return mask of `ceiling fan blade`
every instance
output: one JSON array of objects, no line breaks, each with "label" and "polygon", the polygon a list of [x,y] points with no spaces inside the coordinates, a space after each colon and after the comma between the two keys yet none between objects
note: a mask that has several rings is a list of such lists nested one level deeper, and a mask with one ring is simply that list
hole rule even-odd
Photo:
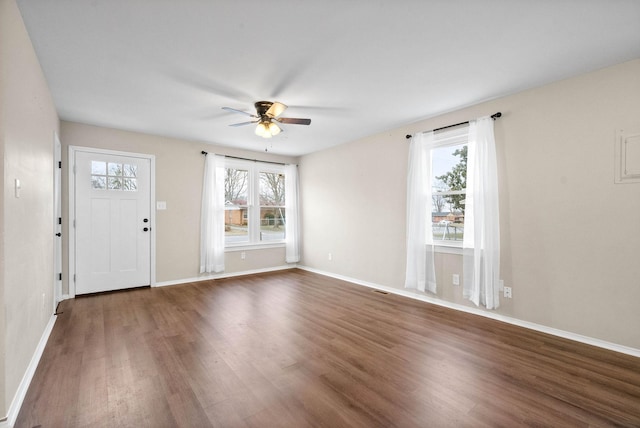
[{"label": "ceiling fan blade", "polygon": [[252,117],[257,118],[257,116],[253,114],[240,110],[228,107],[222,107],[223,110],[231,112],[243,114]]},{"label": "ceiling fan blade", "polygon": [[273,102],[273,103],[266,112],[266,116],[267,115],[273,118],[276,118],[284,112],[287,108],[287,106],[281,103],[277,102]]},{"label": "ceiling fan blade", "polygon": [[259,121],[257,120],[253,121],[243,122],[239,123],[231,124],[228,126],[236,127],[243,126],[256,123]]},{"label": "ceiling fan blade", "polygon": [[311,123],[311,119],[293,118],[278,118],[274,120],[276,120],[281,123],[291,124],[308,125]]}]

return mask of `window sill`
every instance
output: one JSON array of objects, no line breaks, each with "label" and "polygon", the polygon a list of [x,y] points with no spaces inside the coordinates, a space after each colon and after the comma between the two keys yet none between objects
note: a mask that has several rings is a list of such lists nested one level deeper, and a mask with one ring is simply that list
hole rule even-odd
[{"label": "window sill", "polygon": [[239,244],[225,247],[225,252],[231,252],[251,250],[256,250],[276,248],[281,248],[285,247],[285,243],[283,240],[282,242],[270,243],[257,243],[253,244],[247,243]]},{"label": "window sill", "polygon": [[434,243],[434,252],[436,253],[449,254],[453,254],[462,255],[463,253],[462,243],[442,243]]}]

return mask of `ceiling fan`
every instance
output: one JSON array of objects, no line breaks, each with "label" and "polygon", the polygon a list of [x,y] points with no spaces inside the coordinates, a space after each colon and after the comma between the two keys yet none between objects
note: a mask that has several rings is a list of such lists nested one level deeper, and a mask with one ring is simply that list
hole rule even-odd
[{"label": "ceiling fan", "polygon": [[310,125],[311,119],[279,117],[285,110],[287,106],[279,102],[259,101],[254,104],[256,110],[256,114],[247,113],[247,112],[228,107],[222,107],[223,110],[243,114],[254,118],[255,120],[228,125],[235,127],[258,123],[255,132],[256,134],[265,138],[270,138],[280,133],[283,130],[278,126],[276,122],[287,124]]}]

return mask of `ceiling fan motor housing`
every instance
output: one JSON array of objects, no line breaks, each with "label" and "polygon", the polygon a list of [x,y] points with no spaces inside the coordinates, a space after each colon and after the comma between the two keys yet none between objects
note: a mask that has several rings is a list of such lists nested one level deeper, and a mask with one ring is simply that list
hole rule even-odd
[{"label": "ceiling fan motor housing", "polygon": [[266,115],[266,113],[273,104],[273,102],[265,101],[259,101],[254,103],[254,105],[258,114],[258,116],[262,117]]}]

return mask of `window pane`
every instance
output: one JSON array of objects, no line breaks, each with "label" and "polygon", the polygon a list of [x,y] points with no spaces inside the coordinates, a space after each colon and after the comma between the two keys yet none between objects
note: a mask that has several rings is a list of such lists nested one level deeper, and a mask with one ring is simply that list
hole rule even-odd
[{"label": "window pane", "polygon": [[248,242],[249,238],[248,223],[248,171],[239,169],[227,168],[225,171],[225,244]]},{"label": "window pane", "polygon": [[91,177],[92,183],[92,188],[95,189],[105,189],[106,187],[106,177],[102,176],[93,176]]},{"label": "window pane", "polygon": [[450,146],[435,148],[431,150],[432,160],[432,223],[434,240],[463,241],[467,164],[467,144],[459,144]]},{"label": "window pane", "polygon": [[96,161],[92,161],[91,164],[91,172],[92,174],[101,175],[106,175],[106,162]]},{"label": "window pane", "polygon": [[124,178],[123,181],[123,189],[126,191],[137,191],[137,179],[135,178]]},{"label": "window pane", "polygon": [[122,176],[122,165],[118,163],[108,163],[108,175],[111,176]]},{"label": "window pane", "polygon": [[432,219],[433,239],[436,241],[462,241],[464,234],[464,212],[459,211],[455,212],[432,212]]},{"label": "window pane", "polygon": [[249,242],[247,214],[248,209],[245,205],[244,207],[232,205],[227,205],[225,208],[225,243],[228,244]]},{"label": "window pane", "polygon": [[286,220],[284,207],[261,207],[260,214],[260,241],[280,241],[285,239],[285,220]]},{"label": "window pane", "polygon": [[111,190],[118,190],[122,189],[122,179],[115,177],[108,177],[108,189]]},{"label": "window pane", "polygon": [[137,165],[124,164],[123,167],[123,172],[125,177],[136,177],[137,175]]},{"label": "window pane", "polygon": [[435,148],[431,150],[432,158],[432,193],[436,192],[462,190],[466,189],[467,157],[467,144],[458,145]]},{"label": "window pane", "polygon": [[284,174],[278,173],[274,173],[260,172],[260,206],[285,206],[285,181]]},{"label": "window pane", "polygon": [[247,206],[248,175],[248,171],[246,170],[227,168],[225,171],[225,205],[230,205]]}]

